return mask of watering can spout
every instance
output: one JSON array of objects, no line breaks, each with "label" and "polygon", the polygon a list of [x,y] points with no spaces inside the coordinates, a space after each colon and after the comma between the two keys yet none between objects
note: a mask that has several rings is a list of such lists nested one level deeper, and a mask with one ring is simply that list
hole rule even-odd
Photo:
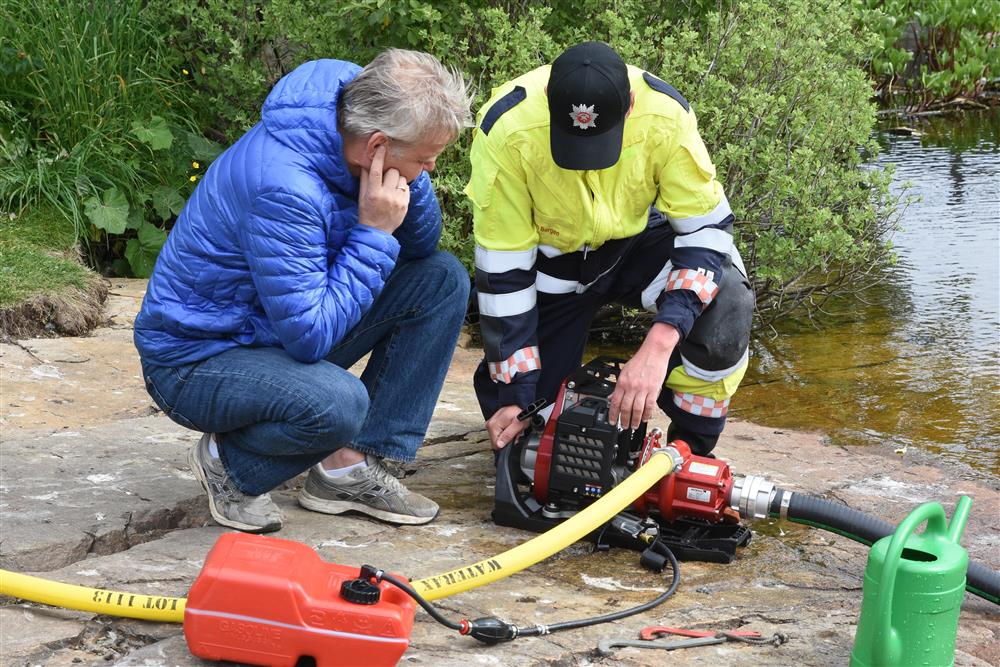
[{"label": "watering can spout", "polygon": [[962,536],[972,505],[972,499],[967,496],[962,496],[959,500],[948,527],[948,539],[953,543],[958,544]]}]

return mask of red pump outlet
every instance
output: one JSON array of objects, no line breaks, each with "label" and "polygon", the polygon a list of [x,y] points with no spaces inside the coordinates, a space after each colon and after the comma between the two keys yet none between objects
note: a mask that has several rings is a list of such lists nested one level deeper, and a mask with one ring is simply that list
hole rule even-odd
[{"label": "red pump outlet", "polygon": [[[680,517],[691,517],[716,522],[726,520],[728,501],[733,484],[732,472],[726,462],[716,459],[692,454],[688,445],[680,440],[675,440],[668,445],[674,448],[683,460],[683,464],[671,474],[667,475],[636,501],[634,507],[644,514],[651,508],[656,508],[665,521],[671,522]],[[640,466],[647,461],[655,449],[660,448],[659,435],[655,434],[647,437],[640,459]],[[736,517],[728,517],[735,521]]]},{"label": "red pump outlet", "polygon": [[201,658],[280,667],[293,667],[301,657],[311,656],[318,667],[375,667],[396,665],[408,646],[415,613],[415,602],[402,591],[388,583],[371,584],[372,592],[361,601],[352,603],[340,595],[343,584],[359,578],[359,568],[324,562],[312,548],[297,542],[256,535],[226,533],[216,542],[189,594],[184,615],[184,631],[190,652]]}]

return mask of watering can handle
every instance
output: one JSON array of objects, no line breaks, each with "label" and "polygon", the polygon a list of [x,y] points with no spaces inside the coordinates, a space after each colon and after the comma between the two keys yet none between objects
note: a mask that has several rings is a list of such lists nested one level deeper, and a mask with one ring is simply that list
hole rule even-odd
[{"label": "watering can handle", "polygon": [[887,667],[897,665],[900,655],[900,648],[897,634],[892,626],[892,604],[895,581],[902,552],[909,537],[920,525],[927,521],[927,533],[935,533],[947,538],[946,514],[940,503],[932,502],[920,506],[914,510],[899,524],[887,549],[880,574],[877,606],[878,632],[873,636],[885,638],[885,641],[876,641],[873,649],[874,664]]}]

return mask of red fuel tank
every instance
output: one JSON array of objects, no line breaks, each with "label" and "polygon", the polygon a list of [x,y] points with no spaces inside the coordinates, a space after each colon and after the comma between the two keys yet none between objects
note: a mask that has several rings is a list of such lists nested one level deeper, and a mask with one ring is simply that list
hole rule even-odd
[{"label": "red fuel tank", "polygon": [[359,578],[359,568],[324,562],[313,549],[295,541],[230,532],[220,537],[208,556],[202,570],[191,589],[186,603],[183,628],[190,651],[200,658],[281,667],[293,667],[301,657],[312,657],[318,667],[375,667],[396,665],[408,646],[416,605],[408,595],[385,581],[378,584],[378,601],[371,604],[351,603],[340,596],[343,581]]}]

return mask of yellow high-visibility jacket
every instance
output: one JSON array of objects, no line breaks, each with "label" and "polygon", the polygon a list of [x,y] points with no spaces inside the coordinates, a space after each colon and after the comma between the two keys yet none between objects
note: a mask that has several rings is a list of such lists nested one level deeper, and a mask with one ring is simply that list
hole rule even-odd
[{"label": "yellow high-visibility jacket", "polygon": [[564,283],[536,270],[537,252],[549,258],[567,253],[596,250],[608,241],[633,237],[646,229],[651,205],[663,212],[678,235],[670,275],[705,275],[708,281],[670,280],[666,273],[655,304],[656,320],[674,325],[684,337],[714,293],[710,289],[720,282],[725,256],[745,275],[739,255],[731,243],[732,213],[712,162],[698,132],[696,118],[687,101],[669,85],[638,68],[629,66],[630,86],[635,95],[634,106],[625,123],[621,156],[614,166],[600,170],[569,170],[558,167],[551,156],[548,101],[545,93],[550,67],[545,65],[495,89],[492,97],[479,113],[471,151],[472,175],[465,191],[472,202],[480,312],[486,355],[494,380],[511,386],[500,404],[531,402],[533,394],[532,377],[540,366],[534,334],[536,292],[568,291]]}]

